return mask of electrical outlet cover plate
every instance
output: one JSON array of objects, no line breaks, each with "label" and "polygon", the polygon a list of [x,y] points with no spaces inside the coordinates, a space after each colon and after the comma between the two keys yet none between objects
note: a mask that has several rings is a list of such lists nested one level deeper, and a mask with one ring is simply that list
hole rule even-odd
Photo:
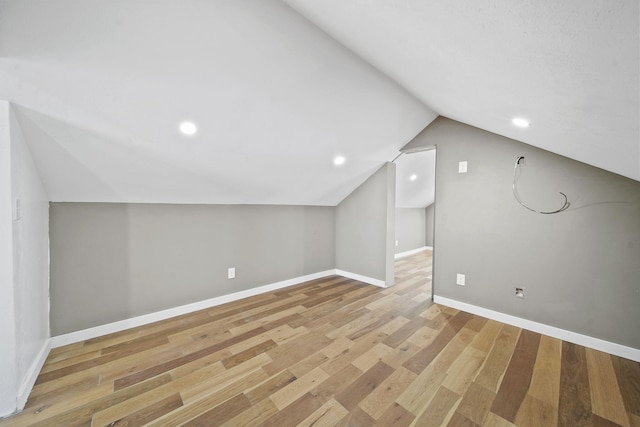
[{"label": "electrical outlet cover plate", "polygon": [[467,171],[467,161],[460,161],[459,164],[459,168],[458,172],[461,173],[466,173]]},{"label": "electrical outlet cover plate", "polygon": [[464,274],[457,274],[456,279],[456,284],[461,286],[465,286],[465,280],[466,278]]},{"label": "electrical outlet cover plate", "polygon": [[229,268],[228,271],[228,279],[232,279],[235,278],[235,268]]}]

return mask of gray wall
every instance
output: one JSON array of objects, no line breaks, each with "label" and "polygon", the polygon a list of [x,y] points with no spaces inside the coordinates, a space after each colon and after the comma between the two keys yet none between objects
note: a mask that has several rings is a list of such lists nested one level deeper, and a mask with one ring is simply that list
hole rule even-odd
[{"label": "gray wall", "polygon": [[389,286],[394,282],[394,274],[395,200],[395,163],[386,163],[360,186],[338,205],[336,209],[336,268],[348,272],[383,281]]},{"label": "gray wall", "polygon": [[426,234],[425,241],[427,247],[433,247],[434,243],[434,230],[435,208],[435,204],[433,203],[425,208],[425,224],[426,222],[425,229]]},{"label": "gray wall", "polygon": [[[58,335],[280,281],[335,268],[335,246],[334,235],[335,207],[224,205],[113,204],[109,203],[52,203],[50,213],[51,264],[51,326],[53,335]],[[228,267],[236,267],[236,279],[227,279]]]},{"label": "gray wall", "polygon": [[426,246],[426,210],[423,208],[396,208],[395,213],[396,217],[395,238],[398,244],[395,248],[395,253],[399,253]]},{"label": "gray wall", "polygon": [[[438,118],[404,148],[437,145],[435,234],[437,239],[434,275],[435,294],[635,348],[640,348],[640,227],[640,183],[446,118]],[[562,205],[561,191],[568,195],[571,205],[567,211],[553,215],[541,215],[525,210],[514,198],[511,190],[514,162],[518,155],[527,156],[518,185],[521,198],[541,210],[552,210]],[[458,161],[468,160],[468,174],[458,174]],[[466,287],[456,286],[456,273],[466,273]],[[525,288],[525,299],[519,299],[513,295],[516,286]]]}]

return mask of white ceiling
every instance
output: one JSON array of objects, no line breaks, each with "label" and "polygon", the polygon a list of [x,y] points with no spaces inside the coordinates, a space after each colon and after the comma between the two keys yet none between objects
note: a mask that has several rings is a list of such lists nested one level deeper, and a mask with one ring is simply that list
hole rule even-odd
[{"label": "white ceiling", "polygon": [[[406,91],[318,29],[282,2],[273,0],[233,1],[148,1],[27,0],[0,2],[0,96],[17,104],[16,113],[52,201],[166,202],[171,203],[241,203],[331,205],[338,203],[434,119],[437,115]],[[176,130],[182,119],[191,119],[200,126],[197,136],[186,138]],[[332,162],[338,153],[346,157],[346,163],[337,169]]]},{"label": "white ceiling", "polygon": [[[551,1],[529,0],[449,0],[445,1],[405,0],[284,0],[337,40],[396,81],[441,115],[499,134],[635,179],[640,180],[639,84],[640,80],[640,16],[638,0],[573,0]],[[526,131],[512,127],[510,120],[515,116],[527,117],[532,124]]]},{"label": "white ceiling", "polygon": [[[286,0],[296,11],[277,0],[146,1],[136,0],[0,0],[0,98],[11,100],[51,200],[192,203],[244,203],[336,205],[436,117],[436,113],[640,180],[639,101],[639,17],[637,0],[565,0],[561,2],[520,1],[326,0]],[[178,123],[186,118],[197,122],[200,131],[192,138],[178,134]],[[513,115],[527,116],[533,123],[527,131],[513,128],[509,122]],[[331,160],[339,153],[347,158],[345,165],[336,169]]]},{"label": "white ceiling", "polygon": [[[431,205],[435,199],[435,175],[436,149],[404,154],[395,160],[396,166],[396,208],[422,208]],[[415,179],[411,179],[413,175]]]}]

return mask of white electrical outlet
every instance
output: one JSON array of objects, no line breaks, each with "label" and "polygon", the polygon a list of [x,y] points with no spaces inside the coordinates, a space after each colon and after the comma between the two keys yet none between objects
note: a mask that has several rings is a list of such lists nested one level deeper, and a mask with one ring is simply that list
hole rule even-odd
[{"label": "white electrical outlet", "polygon": [[395,241],[395,246],[398,246],[399,244],[398,240]]},{"label": "white electrical outlet", "polygon": [[460,286],[465,286],[465,274],[457,274],[456,280],[456,284]]},{"label": "white electrical outlet", "polygon": [[461,173],[466,173],[467,171],[467,161],[460,161],[459,163],[459,167],[458,172]]},{"label": "white electrical outlet", "polygon": [[235,268],[228,268],[228,279],[232,279],[235,278]]}]

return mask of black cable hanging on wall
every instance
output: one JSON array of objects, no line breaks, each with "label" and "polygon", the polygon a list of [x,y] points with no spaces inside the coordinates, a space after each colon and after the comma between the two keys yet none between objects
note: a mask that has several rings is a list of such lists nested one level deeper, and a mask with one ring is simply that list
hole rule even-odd
[{"label": "black cable hanging on wall", "polygon": [[539,211],[528,206],[521,200],[517,192],[516,185],[518,168],[520,165],[520,161],[524,159],[524,156],[518,156],[515,162],[512,188],[514,196],[516,199],[522,206],[531,211],[540,214],[555,214],[563,211],[567,209],[570,205],[567,196],[563,192],[559,192],[564,198],[564,202],[563,206],[559,209],[554,211]]}]

